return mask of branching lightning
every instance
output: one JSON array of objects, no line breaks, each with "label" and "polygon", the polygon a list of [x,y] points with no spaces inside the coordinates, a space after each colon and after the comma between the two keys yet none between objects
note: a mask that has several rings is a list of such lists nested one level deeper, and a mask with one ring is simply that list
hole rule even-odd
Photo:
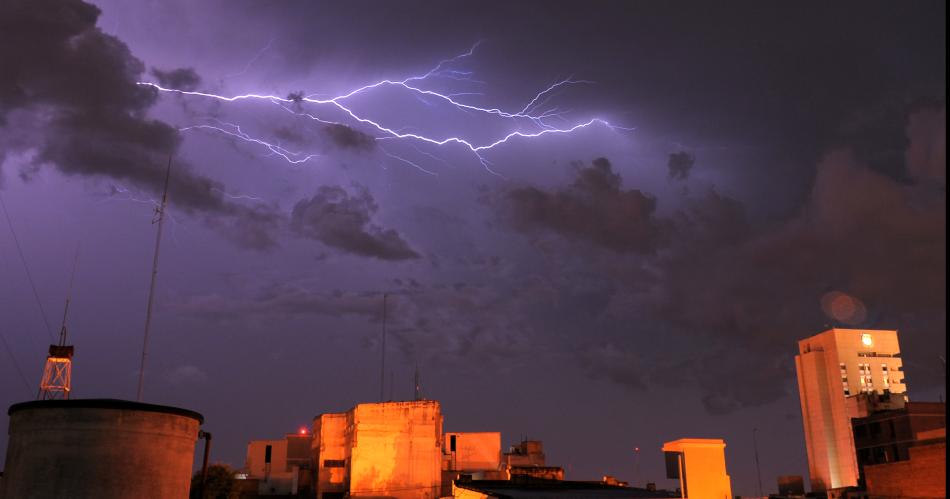
[{"label": "branching lightning", "polygon": [[[497,107],[484,107],[462,102],[460,98],[482,94],[478,92],[461,92],[443,93],[420,87],[420,83],[436,78],[475,83],[482,83],[473,78],[473,72],[453,69],[452,65],[473,55],[479,43],[475,43],[467,52],[441,61],[426,72],[399,80],[385,79],[359,87],[333,97],[319,97],[324,94],[292,93],[285,97],[274,95],[250,93],[229,96],[206,92],[167,88],[152,82],[138,82],[139,85],[151,87],[161,92],[233,102],[248,100],[257,100],[270,102],[295,115],[325,124],[349,126],[354,125],[367,129],[376,140],[403,140],[439,147],[450,145],[458,145],[468,149],[485,169],[497,175],[484,153],[515,139],[535,139],[545,135],[568,134],[597,124],[612,130],[632,130],[614,125],[601,118],[592,118],[576,123],[567,122],[568,111],[557,108],[542,109],[560,88],[568,86],[594,83],[587,80],[568,78],[556,82],[541,90],[518,111],[506,111]],[[411,127],[395,128],[384,124],[378,119],[355,111],[349,102],[357,97],[384,87],[402,89],[421,98],[431,98],[462,112],[480,114],[510,122],[515,128],[493,139],[479,141],[475,139],[458,135],[438,136],[410,131]],[[272,154],[292,164],[304,163],[321,155],[292,151],[278,144],[246,134],[237,124],[220,122],[216,125],[203,124],[184,127],[179,130],[209,130],[264,147]],[[334,108],[350,119],[350,123],[328,120],[303,109],[305,105]],[[386,156],[414,167],[425,173],[435,174],[414,161],[394,154],[380,147]],[[424,155],[434,157],[413,145],[412,147]],[[554,126],[553,120],[559,120],[560,126]],[[533,128],[527,132],[524,127]]]}]

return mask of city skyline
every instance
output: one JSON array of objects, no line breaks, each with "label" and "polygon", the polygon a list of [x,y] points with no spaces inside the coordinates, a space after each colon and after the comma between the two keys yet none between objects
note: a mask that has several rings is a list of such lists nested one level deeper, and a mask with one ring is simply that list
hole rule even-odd
[{"label": "city skyline", "polygon": [[[170,155],[172,164],[142,400],[196,410],[215,435],[214,458],[239,467],[250,439],[277,437],[310,424],[317,413],[337,413],[380,397],[413,400],[417,368],[424,398],[440,401],[447,431],[500,431],[505,446],[525,435],[538,439],[569,478],[633,477],[666,483],[660,447],[679,438],[723,438],[733,493],[750,496],[758,487],[753,437],[767,490],[780,475],[808,475],[795,363],[798,342],[833,327],[898,331],[911,401],[945,397],[946,310],[945,3],[934,2],[786,6],[739,2],[716,6],[605,2],[423,3],[35,1],[13,0],[0,6],[0,282],[0,399],[8,404],[35,399],[49,346],[54,340],[68,293],[73,397],[135,399],[156,228],[152,223]],[[380,368],[384,294],[387,298],[387,357]]]}]

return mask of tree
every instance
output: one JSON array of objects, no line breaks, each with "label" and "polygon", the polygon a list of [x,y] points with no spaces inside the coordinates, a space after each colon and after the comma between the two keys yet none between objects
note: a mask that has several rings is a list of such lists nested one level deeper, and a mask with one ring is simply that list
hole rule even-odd
[{"label": "tree", "polygon": [[232,468],[225,464],[213,464],[208,466],[207,475],[207,483],[205,484],[203,496],[198,496],[202,478],[200,470],[193,475],[191,483],[191,491],[189,497],[192,499],[238,499],[239,495],[239,486],[234,476],[235,472]]}]

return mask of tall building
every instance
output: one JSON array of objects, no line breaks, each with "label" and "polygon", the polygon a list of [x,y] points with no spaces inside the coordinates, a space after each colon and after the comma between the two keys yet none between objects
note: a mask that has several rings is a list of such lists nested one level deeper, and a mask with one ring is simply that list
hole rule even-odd
[{"label": "tall building", "polygon": [[[852,418],[867,416],[870,411],[864,401],[874,400],[870,395],[900,394],[906,393],[897,330],[863,330],[834,328],[799,341],[799,353],[795,358],[811,486],[813,491],[824,491],[858,485],[859,472],[851,423]],[[906,397],[890,397],[903,401]]]}]

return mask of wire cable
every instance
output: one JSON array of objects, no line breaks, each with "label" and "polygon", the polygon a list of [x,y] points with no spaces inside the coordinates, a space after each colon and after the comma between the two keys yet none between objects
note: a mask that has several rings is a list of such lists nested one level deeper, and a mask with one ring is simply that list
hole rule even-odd
[{"label": "wire cable", "polygon": [[54,341],[51,328],[37,290],[28,265],[24,255],[14,228],[7,208],[3,200],[2,196],[0,196],[0,207],[3,211],[10,231],[21,261],[31,286],[32,291],[41,314],[51,343]]}]

